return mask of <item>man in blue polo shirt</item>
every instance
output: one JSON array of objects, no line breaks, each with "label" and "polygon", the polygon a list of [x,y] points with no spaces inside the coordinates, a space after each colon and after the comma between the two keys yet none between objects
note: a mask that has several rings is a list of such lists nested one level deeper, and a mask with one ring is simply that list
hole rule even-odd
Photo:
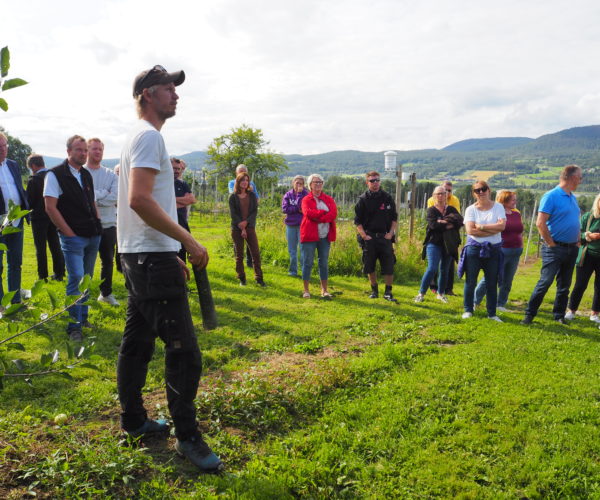
[{"label": "man in blue polo shirt", "polygon": [[553,309],[554,320],[562,324],[566,324],[565,315],[570,285],[578,251],[580,236],[580,210],[574,193],[582,179],[582,172],[580,167],[576,165],[568,165],[562,170],[558,186],[544,194],[541,200],[536,224],[541,237],[544,241],[542,248],[542,261],[541,276],[532,293],[526,309],[522,324],[530,324],[537,313],[547,291],[556,277],[557,288]]}]

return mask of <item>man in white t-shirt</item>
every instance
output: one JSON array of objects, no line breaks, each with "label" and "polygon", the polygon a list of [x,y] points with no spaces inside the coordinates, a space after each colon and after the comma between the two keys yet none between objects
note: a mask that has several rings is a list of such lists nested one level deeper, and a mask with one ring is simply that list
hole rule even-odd
[{"label": "man in white t-shirt", "polygon": [[168,431],[166,420],[149,420],[142,399],[142,391],[157,335],[165,344],[165,372],[168,406],[175,428],[177,453],[186,457],[203,472],[219,472],[224,465],[203,440],[197,426],[194,401],[201,373],[202,363],[188,302],[186,282],[190,271],[176,255],[182,244],[189,255],[190,262],[200,269],[208,264],[208,251],[177,223],[176,204],[171,163],[160,131],[166,120],[175,115],[178,98],[176,87],[186,79],[183,71],[169,73],[160,65],[137,75],[132,90],[140,120],[128,137],[120,159],[117,224],[117,236],[122,268],[129,294],[126,322],[118,359],[117,376],[118,391],[122,408],[121,425],[130,436],[135,437]]}]

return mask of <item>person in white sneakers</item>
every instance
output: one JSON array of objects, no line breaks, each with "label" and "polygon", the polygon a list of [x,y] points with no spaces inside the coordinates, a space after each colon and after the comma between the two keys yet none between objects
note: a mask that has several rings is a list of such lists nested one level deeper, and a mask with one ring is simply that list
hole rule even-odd
[{"label": "person in white sneakers", "polygon": [[101,261],[101,273],[100,294],[97,300],[118,307],[119,303],[112,293],[112,284],[116,239],[116,218],[118,187],[118,178],[113,171],[101,165],[103,157],[104,145],[100,139],[92,138],[87,141],[88,147],[87,163],[84,167],[89,171],[93,179],[95,198],[102,226],[102,231],[99,249],[99,254]]},{"label": "person in white sneakers", "polygon": [[595,274],[594,285],[594,290],[590,320],[596,323],[600,323],[600,203],[600,193],[593,202],[592,209],[581,216],[581,244],[578,254],[576,264],[576,278],[574,286],[569,299],[568,309],[565,315],[565,320],[574,320],[583,295],[587,287],[592,274]]}]

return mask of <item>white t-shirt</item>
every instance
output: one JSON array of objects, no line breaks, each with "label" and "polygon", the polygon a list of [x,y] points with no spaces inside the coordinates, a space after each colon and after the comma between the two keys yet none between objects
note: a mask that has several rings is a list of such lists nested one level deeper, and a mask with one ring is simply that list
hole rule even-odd
[{"label": "white t-shirt", "polygon": [[120,164],[117,212],[117,234],[119,253],[161,252],[178,251],[181,247],[179,242],[147,225],[129,206],[128,197],[130,170],[135,167],[151,168],[157,170],[152,195],[155,200],[167,213],[173,221],[177,222],[177,217],[175,195],[173,184],[173,171],[163,138],[159,131],[148,122],[144,120],[140,120],[137,125],[130,133],[122,151]]},{"label": "white t-shirt", "polygon": [[[503,205],[495,201],[493,207],[489,210],[481,210],[475,207],[475,205],[471,205],[466,209],[464,219],[465,223],[470,221],[476,224],[496,224],[500,218],[506,220],[506,214]],[[500,231],[498,233],[490,236],[482,237],[469,235],[469,237],[481,243],[487,241],[493,244],[501,243],[502,239]]]}]

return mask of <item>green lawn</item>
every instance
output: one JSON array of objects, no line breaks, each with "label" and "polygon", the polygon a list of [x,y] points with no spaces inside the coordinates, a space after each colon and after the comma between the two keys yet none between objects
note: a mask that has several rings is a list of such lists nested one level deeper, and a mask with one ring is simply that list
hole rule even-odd
[{"label": "green lawn", "polygon": [[[461,321],[462,297],[451,297],[449,304],[440,304],[429,293],[422,304],[412,303],[418,287],[414,272],[398,273],[402,281],[393,288],[400,304],[368,299],[366,278],[354,276],[331,276],[332,301],[301,299],[301,280],[288,277],[281,259],[268,257],[264,267],[268,288],[238,286],[226,240],[228,222],[215,216],[194,216],[193,231],[211,252],[209,270],[220,326],[211,332],[203,331],[196,295],[190,297],[206,368],[196,403],[205,437],[228,466],[223,476],[200,476],[173,452],[173,438],[149,440],[136,449],[120,442],[115,375],[115,364],[126,308],[95,304],[91,313],[95,343],[92,361],[98,368],[72,368],[72,380],[54,376],[34,378],[32,385],[6,378],[0,397],[0,498],[80,498],[526,498],[600,498],[599,380],[600,330],[583,315],[569,326],[555,325],[550,316],[553,287],[533,325],[525,327],[518,323],[539,271],[536,264],[520,269],[511,295],[513,314],[503,314],[504,324],[493,323],[479,310],[471,321]],[[40,354],[58,348],[65,358],[64,319],[45,328],[44,336],[33,332],[20,338],[27,350],[0,352],[4,358],[20,357],[34,366]],[[163,349],[159,344],[148,377],[145,397],[151,416],[168,416],[163,384]],[[36,278],[32,239],[27,228],[24,285],[29,288]],[[277,223],[258,232],[269,245],[267,256],[283,232]],[[398,266],[413,261],[421,243],[402,245]],[[351,248],[351,232],[342,228],[339,248]],[[125,297],[122,279],[117,273],[116,296]],[[67,413],[67,423],[55,426],[54,415]],[[64,283],[48,285],[57,293],[64,293]],[[581,307],[589,307],[591,299],[588,291]],[[45,298],[37,316],[50,303]],[[462,296],[462,281],[454,289]]]}]

